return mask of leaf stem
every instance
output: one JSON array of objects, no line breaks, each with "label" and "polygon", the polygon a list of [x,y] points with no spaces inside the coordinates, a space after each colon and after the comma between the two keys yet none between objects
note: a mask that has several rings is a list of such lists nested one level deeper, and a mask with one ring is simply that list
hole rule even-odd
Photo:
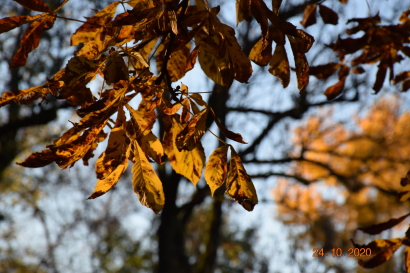
[{"label": "leaf stem", "polygon": [[210,132],[212,134],[220,141],[226,145],[230,145],[224,141],[214,133],[208,128],[205,129]]}]

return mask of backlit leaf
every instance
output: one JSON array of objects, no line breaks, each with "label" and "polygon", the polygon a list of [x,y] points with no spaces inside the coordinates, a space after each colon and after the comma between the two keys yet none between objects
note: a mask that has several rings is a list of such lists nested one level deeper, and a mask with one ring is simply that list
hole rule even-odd
[{"label": "backlit leaf", "polygon": [[128,144],[126,155],[117,167],[104,179],[98,180],[95,187],[93,192],[90,197],[87,198],[89,199],[93,199],[98,197],[104,194],[114,187],[117,183],[119,179],[126,170],[128,166],[128,157],[130,149]]},{"label": "backlit leaf", "polygon": [[206,120],[208,111],[207,107],[200,112],[192,116],[191,120],[189,122],[181,132],[177,135],[176,140],[176,145],[179,151],[186,150],[190,151],[196,148],[197,144],[201,138],[204,134],[206,129]]},{"label": "backlit leaf", "polygon": [[37,14],[39,15],[31,16],[18,16],[8,17],[1,19],[0,20],[0,33],[4,33],[29,22],[31,22],[41,17],[43,15],[41,14]]},{"label": "backlit leaf", "polygon": [[285,88],[289,85],[290,79],[290,69],[285,47],[282,45],[277,44],[275,50],[275,51],[270,61],[270,63],[269,72],[280,79],[283,87]]},{"label": "backlit leaf", "polygon": [[215,190],[219,188],[222,184],[226,182],[226,178],[228,170],[227,157],[227,152],[230,145],[225,145],[216,149],[210,156],[208,161],[206,165],[205,174],[205,179],[211,190],[212,197],[214,194]]},{"label": "backlit leaf", "polygon": [[42,86],[35,86],[37,87],[32,87],[30,88],[17,91],[12,91],[3,93],[0,98],[0,107],[8,104],[12,101],[19,104],[28,104],[32,103],[39,98],[44,98],[49,94],[51,94],[51,90]]},{"label": "backlit leaf", "polygon": [[118,82],[122,80],[128,81],[129,79],[128,69],[123,59],[119,54],[119,53],[115,51],[110,54],[110,55],[107,61],[107,63],[103,73],[104,73],[104,80],[105,78],[107,84],[110,85]]},{"label": "backlit leaf", "polygon": [[133,144],[133,149],[134,159],[133,157],[134,164],[132,168],[132,185],[135,193],[137,194],[141,204],[150,208],[156,213],[162,210],[165,200],[162,184],[150,163],[144,153],[141,149],[138,143],[134,139]]},{"label": "backlit leaf", "polygon": [[168,158],[173,169],[178,173],[184,176],[189,180],[195,185],[199,180],[201,176],[205,161],[205,157],[204,150],[200,141],[193,150],[189,151],[184,150],[180,151],[177,148],[175,143],[177,135],[184,129],[183,125],[179,123],[180,118],[178,114],[173,115],[175,116],[164,116],[163,119],[165,127],[165,132],[163,142],[164,150]]},{"label": "backlit leaf", "polygon": [[30,52],[39,46],[40,38],[42,32],[51,28],[54,24],[56,17],[55,15],[50,15],[48,14],[43,17],[33,22],[27,29],[24,33],[20,43],[20,46],[13,58],[10,64],[11,67],[17,67],[25,65],[28,55]]},{"label": "backlit leaf", "polygon": [[254,207],[258,202],[256,191],[250,177],[246,172],[240,158],[235,151],[231,145],[231,154],[230,165],[227,179],[226,188],[226,194],[244,207],[247,211],[252,211]]}]

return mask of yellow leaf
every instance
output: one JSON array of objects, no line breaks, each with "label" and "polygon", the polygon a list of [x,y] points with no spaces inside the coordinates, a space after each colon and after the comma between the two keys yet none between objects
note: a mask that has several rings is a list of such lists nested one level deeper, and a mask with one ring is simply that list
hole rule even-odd
[{"label": "yellow leaf", "polygon": [[198,142],[193,150],[189,151],[181,150],[183,151],[178,151],[175,143],[177,135],[184,129],[184,126],[178,122],[180,118],[178,114],[173,115],[175,116],[163,116],[163,119],[165,127],[165,132],[163,142],[165,152],[168,158],[173,169],[178,173],[184,176],[189,180],[195,185],[199,180],[201,176],[205,160],[204,150],[200,142]]},{"label": "yellow leaf", "polygon": [[107,147],[105,151],[100,156],[96,162],[96,170],[97,178],[104,179],[113,172],[122,161],[128,146],[126,142],[127,139],[125,131],[122,125],[118,127],[113,128],[110,134]]},{"label": "yellow leaf", "polygon": [[138,142],[133,140],[134,164],[132,170],[133,175],[132,179],[132,183],[134,191],[138,196],[141,204],[150,208],[156,213],[162,210],[165,200],[162,184],[150,163],[143,152],[138,144]]},{"label": "yellow leaf", "polygon": [[235,151],[231,145],[231,156],[229,172],[228,173],[226,194],[244,207],[247,211],[252,211],[254,207],[258,202],[256,191],[250,177],[246,172],[240,158]]},{"label": "yellow leaf", "polygon": [[206,163],[205,175],[205,179],[211,190],[212,197],[214,194],[215,190],[219,188],[226,181],[227,169],[228,168],[227,163],[227,152],[229,145],[225,145],[218,148],[213,152],[209,158],[207,165]]},{"label": "yellow leaf", "polygon": [[184,76],[186,72],[186,68],[190,60],[189,58],[190,56],[190,48],[189,43],[184,46],[182,46],[179,50],[172,52],[169,60],[167,64],[167,69],[169,73],[172,82],[174,82],[180,79]]},{"label": "yellow leaf", "polygon": [[163,164],[162,159],[162,157],[164,154],[163,146],[162,145],[158,138],[150,131],[145,131],[142,136],[142,137],[138,139],[141,148],[147,156],[148,157],[152,158],[155,162],[159,164]]},{"label": "yellow leaf", "polygon": [[203,107],[207,107],[208,106],[206,102],[203,100],[202,96],[198,93],[193,93],[195,94],[191,94],[189,97],[194,100],[197,104]]},{"label": "yellow leaf", "polygon": [[116,167],[114,171],[109,174],[105,179],[99,180],[97,181],[96,185],[92,194],[88,199],[93,199],[98,197],[104,194],[114,187],[117,183],[119,179],[128,167],[128,157],[130,149],[128,144],[126,155],[122,162]]},{"label": "yellow leaf", "polygon": [[208,109],[206,108],[201,111],[193,116],[185,128],[177,135],[176,140],[176,145],[179,151],[183,150],[187,150],[189,151],[194,149],[202,136],[204,135],[206,127],[206,120]]},{"label": "yellow leaf", "polygon": [[117,7],[120,1],[116,1],[95,14],[93,17],[87,18],[87,22],[82,25],[76,31],[71,37],[71,45],[73,46],[78,45],[82,43],[85,44],[89,42],[94,42],[98,48],[98,52],[102,52],[107,45],[110,39],[107,39],[107,33],[106,28],[108,24],[112,19],[115,13]]}]

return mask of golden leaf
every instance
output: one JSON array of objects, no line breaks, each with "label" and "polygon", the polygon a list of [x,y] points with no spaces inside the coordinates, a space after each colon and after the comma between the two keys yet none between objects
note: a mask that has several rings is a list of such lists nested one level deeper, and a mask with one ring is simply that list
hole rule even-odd
[{"label": "golden leaf", "polygon": [[186,150],[190,151],[196,148],[197,144],[200,140],[200,138],[204,135],[206,128],[206,120],[208,111],[207,107],[201,111],[193,116],[185,128],[177,135],[176,140],[176,145],[179,151]]},{"label": "golden leaf", "polygon": [[143,152],[135,139],[133,142],[134,164],[132,168],[133,177],[132,178],[132,184],[134,191],[138,196],[141,204],[150,208],[156,213],[162,210],[165,200],[162,184],[154,170]]},{"label": "golden leaf", "polygon": [[214,194],[215,190],[219,188],[226,180],[227,171],[228,167],[227,162],[227,153],[229,145],[224,145],[224,146],[217,148],[210,156],[208,161],[206,165],[205,174],[205,179],[211,190],[212,197]]},{"label": "golden leaf", "polygon": [[71,46],[79,45],[81,43],[85,44],[89,42],[93,42],[98,47],[98,51],[101,52],[105,49],[110,39],[107,39],[107,26],[111,21],[115,13],[117,7],[120,1],[115,1],[117,2],[112,3],[106,7],[102,10],[98,12],[93,16],[87,19],[86,23],[80,26],[76,31],[71,37]]},{"label": "golden leaf", "polygon": [[206,102],[203,100],[202,96],[198,93],[193,93],[195,94],[191,94],[189,97],[194,100],[197,104],[203,107],[207,107],[208,106]]},{"label": "golden leaf", "polygon": [[189,180],[195,185],[199,180],[201,176],[205,160],[204,150],[200,142],[198,142],[193,150],[189,151],[184,150],[180,151],[177,148],[175,143],[177,135],[184,129],[183,125],[179,123],[180,118],[178,114],[171,116],[163,116],[163,119],[165,127],[165,132],[163,142],[164,150],[168,158],[173,169],[178,173],[184,176]]},{"label": "golden leaf", "polygon": [[164,156],[164,150],[162,144],[156,136],[150,131],[145,131],[142,136],[138,139],[138,141],[142,150],[143,150],[147,157],[152,158],[155,162],[159,164],[163,164],[162,160],[162,156]]},{"label": "golden leaf", "polygon": [[39,98],[45,98],[47,95],[52,93],[51,90],[42,86],[35,86],[37,87],[32,87],[30,88],[12,92],[6,92],[1,95],[0,100],[0,107],[10,103],[12,101],[16,103],[23,104],[28,104],[32,103]]},{"label": "golden leaf", "polygon": [[128,157],[130,148],[128,146],[127,149],[126,155],[123,159],[121,163],[115,168],[116,169],[109,174],[105,179],[99,180],[97,182],[93,192],[89,198],[87,199],[93,199],[98,197],[104,194],[114,187],[117,183],[119,179],[128,167]]},{"label": "golden leaf", "polygon": [[127,141],[128,139],[124,127],[125,116],[123,111],[118,111],[117,122],[116,126],[112,129],[109,137],[107,147],[105,151],[100,156],[96,162],[96,174],[98,179],[104,179],[114,171],[117,167],[122,162],[128,146]]},{"label": "golden leaf", "polygon": [[184,46],[182,46],[179,50],[172,52],[169,60],[167,64],[167,69],[169,73],[172,82],[174,82],[180,79],[184,76],[186,72],[186,68],[190,60],[189,58],[190,56],[190,50],[189,43]]},{"label": "golden leaf", "polygon": [[231,150],[230,168],[228,174],[226,190],[226,194],[244,207],[247,211],[252,211],[254,207],[258,202],[256,191],[250,177],[246,172],[240,158],[235,151],[232,146],[230,146]]}]

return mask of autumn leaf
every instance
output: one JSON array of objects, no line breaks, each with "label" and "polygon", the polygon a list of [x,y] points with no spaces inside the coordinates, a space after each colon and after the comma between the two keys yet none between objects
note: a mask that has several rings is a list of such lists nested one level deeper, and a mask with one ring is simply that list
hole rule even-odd
[{"label": "autumn leaf", "polygon": [[393,218],[386,222],[370,226],[371,227],[361,228],[357,229],[360,230],[365,233],[373,235],[378,234],[382,232],[395,226],[400,223],[409,216],[410,216],[410,213],[398,218]]},{"label": "autumn leaf", "polygon": [[89,199],[94,199],[104,194],[110,190],[115,186],[122,175],[126,170],[128,166],[128,157],[130,149],[130,145],[125,149],[127,150],[126,155],[120,163],[108,176],[103,179],[98,180],[95,187],[93,192],[90,197],[87,198]]},{"label": "autumn leaf", "polygon": [[189,151],[183,150],[179,151],[176,146],[176,138],[178,134],[186,128],[179,122],[180,118],[178,114],[176,114],[172,116],[164,116],[163,119],[165,127],[165,132],[163,142],[164,150],[168,158],[173,169],[178,173],[184,176],[189,180],[195,185],[201,177],[202,171],[205,161],[205,156],[203,148],[201,142],[198,142],[193,150]]},{"label": "autumn leaf", "polygon": [[[124,127],[125,119],[125,114],[123,110],[119,110],[117,118],[116,125],[111,131],[110,133],[106,150],[102,153],[96,162],[96,170],[97,178],[104,179],[112,173],[118,166],[122,162],[126,152],[129,145],[129,140],[126,135],[126,132]],[[120,108],[122,109],[122,105]]]},{"label": "autumn leaf", "polygon": [[205,133],[206,127],[206,120],[208,111],[207,107],[201,111],[193,116],[189,122],[181,132],[177,135],[176,140],[176,145],[179,151],[186,150],[190,151],[196,148],[197,142],[198,144],[201,138]]},{"label": "autumn leaf", "polygon": [[52,93],[50,89],[43,86],[35,86],[37,87],[32,87],[30,88],[17,91],[12,91],[3,93],[0,98],[0,107],[1,107],[8,104],[13,101],[14,102],[20,104],[28,104],[32,103],[38,99],[38,98],[42,98],[44,99],[47,95]]},{"label": "autumn leaf", "polygon": [[367,260],[359,260],[359,265],[364,268],[369,269],[374,268],[382,264],[391,258],[391,257],[394,253],[402,244],[402,240],[400,239],[396,241],[390,240],[381,240],[379,241],[384,241],[388,243],[388,247],[385,247],[385,249],[371,258]]},{"label": "autumn leaf", "polygon": [[24,7],[31,10],[42,12],[51,12],[50,8],[45,4],[43,0],[12,0],[18,3]]},{"label": "autumn leaf", "polygon": [[119,54],[119,53],[115,51],[110,54],[110,55],[107,61],[106,66],[103,72],[104,74],[104,78],[107,84],[110,85],[118,82],[122,80],[128,81],[129,79],[128,69],[123,59]]},{"label": "autumn leaf", "polygon": [[24,33],[20,43],[20,46],[13,58],[10,64],[11,67],[17,67],[25,65],[28,55],[30,52],[39,46],[40,38],[42,32],[47,30],[53,27],[56,17],[55,15],[48,14],[33,22],[27,29]]},{"label": "autumn leaf", "polygon": [[316,78],[321,79],[326,79],[333,75],[340,66],[340,65],[341,64],[332,62],[327,64],[315,66],[309,66],[309,75],[315,76]]},{"label": "autumn leaf", "polygon": [[285,88],[289,85],[290,79],[290,69],[285,47],[282,45],[277,44],[275,50],[275,51],[270,61],[270,63],[269,72],[273,75],[279,78],[281,81],[282,86]]},{"label": "autumn leaf", "polygon": [[235,141],[240,143],[247,144],[243,139],[241,135],[242,134],[235,133],[229,130],[220,122],[213,109],[211,108],[209,108],[210,111],[214,119],[214,120],[218,127],[221,132],[228,138]]},{"label": "autumn leaf", "polygon": [[406,246],[405,251],[404,260],[406,273],[409,273],[410,271],[410,247],[408,246]]},{"label": "autumn leaf", "polygon": [[170,76],[172,82],[178,81],[180,79],[184,76],[187,70],[187,66],[189,65],[190,59],[190,49],[189,44],[185,44],[187,45],[181,47],[179,50],[172,52],[169,60],[167,63],[167,69]]},{"label": "autumn leaf", "polygon": [[230,145],[225,145],[216,149],[210,156],[208,161],[206,165],[205,174],[205,179],[209,187],[210,187],[212,196],[214,195],[215,190],[219,188],[223,183],[225,183],[228,170],[227,157],[227,152]]},{"label": "autumn leaf", "polygon": [[226,188],[226,194],[244,207],[247,211],[252,211],[254,207],[258,202],[256,191],[250,177],[246,172],[240,158],[235,151],[231,145],[231,154],[230,165],[227,179]]},{"label": "autumn leaf", "polygon": [[111,22],[114,15],[117,7],[120,1],[115,1],[117,2],[112,3],[106,7],[102,10],[98,12],[93,16],[87,19],[86,23],[80,26],[76,31],[71,37],[71,46],[79,45],[81,43],[85,44],[89,43],[93,43],[96,47],[98,54],[104,50],[108,44],[109,40],[107,36],[108,34],[107,30],[109,22]]},{"label": "autumn leaf", "polygon": [[135,193],[137,194],[142,205],[146,206],[152,209],[155,213],[159,213],[162,209],[165,203],[165,199],[162,184],[150,163],[141,149],[137,141],[133,140],[133,152],[134,156],[133,160],[134,164],[132,168],[132,185]]},{"label": "autumn leaf", "polygon": [[302,26],[303,26],[306,28],[316,23],[316,10],[317,4],[310,4],[312,5],[307,5],[304,11],[304,13],[302,21],[300,22]]},{"label": "autumn leaf", "polygon": [[323,5],[319,5],[319,12],[324,22],[324,23],[329,24],[337,25],[339,17],[338,16],[336,12],[335,12],[331,9]]},{"label": "autumn leaf", "polygon": [[328,100],[332,100],[339,96],[343,91],[344,89],[345,82],[345,78],[344,78],[334,85],[329,87],[325,90],[324,95],[326,95],[327,99]]},{"label": "autumn leaf", "polygon": [[31,22],[43,16],[42,14],[37,14],[39,15],[31,16],[18,16],[8,17],[1,19],[0,20],[0,34],[11,30],[29,22]]}]

